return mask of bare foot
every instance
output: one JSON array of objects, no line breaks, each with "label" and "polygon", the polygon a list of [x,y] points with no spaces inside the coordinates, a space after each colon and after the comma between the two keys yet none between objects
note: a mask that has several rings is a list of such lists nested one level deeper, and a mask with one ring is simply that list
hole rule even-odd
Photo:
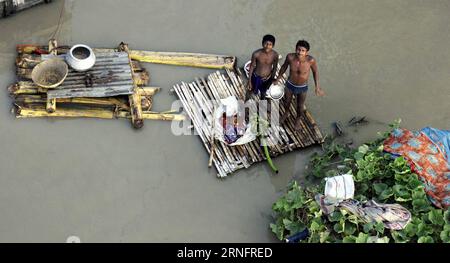
[{"label": "bare foot", "polygon": [[295,126],[294,129],[298,131],[299,130],[301,129],[301,118],[299,117],[297,117],[295,122]]}]

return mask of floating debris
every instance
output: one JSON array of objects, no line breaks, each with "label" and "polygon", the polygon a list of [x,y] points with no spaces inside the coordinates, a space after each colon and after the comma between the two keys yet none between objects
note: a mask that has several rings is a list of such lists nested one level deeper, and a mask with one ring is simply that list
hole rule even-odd
[{"label": "floating debris", "polygon": [[355,116],[348,122],[348,126],[354,126],[362,124],[365,124],[369,122],[370,121],[366,120],[366,116],[361,117],[359,116]]}]

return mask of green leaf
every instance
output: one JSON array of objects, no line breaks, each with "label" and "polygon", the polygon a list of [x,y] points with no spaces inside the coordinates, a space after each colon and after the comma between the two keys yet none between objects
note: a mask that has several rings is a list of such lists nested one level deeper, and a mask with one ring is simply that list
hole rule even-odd
[{"label": "green leaf", "polygon": [[337,223],[335,223],[333,229],[336,233],[343,233],[344,229],[341,223],[339,222]]},{"label": "green leaf", "polygon": [[443,230],[440,234],[440,239],[441,237],[442,242],[446,243],[450,243],[450,230]]},{"label": "green leaf", "polygon": [[408,224],[407,224],[404,230],[408,237],[412,237],[416,235],[417,231],[417,225],[416,225],[411,222]]},{"label": "green leaf", "polygon": [[446,225],[450,225],[450,208],[448,208],[444,213],[444,220]]},{"label": "green leaf", "polygon": [[294,222],[288,219],[283,219],[283,223],[285,227],[289,232],[290,230],[290,234],[294,234],[302,231],[306,228],[304,224],[301,222]]},{"label": "green leaf", "polygon": [[407,188],[405,186],[396,184],[396,185],[393,186],[393,188],[395,199],[396,201],[403,202],[412,200],[411,194]]},{"label": "green leaf", "polygon": [[390,240],[387,236],[385,236],[381,238],[380,238],[377,236],[371,236],[367,239],[367,243],[389,243],[389,239]]},{"label": "green leaf", "polygon": [[442,210],[433,208],[428,214],[428,218],[432,224],[439,226],[441,226],[445,223],[444,218],[442,212]]},{"label": "green leaf", "polygon": [[330,234],[330,232],[328,231],[323,231],[325,232],[321,232],[320,235],[320,243],[325,243],[327,240]]},{"label": "green leaf", "polygon": [[392,188],[387,188],[386,190],[382,191],[383,192],[379,195],[378,199],[379,197],[379,200],[385,200],[391,197],[393,194],[394,193]]},{"label": "green leaf", "polygon": [[355,177],[355,181],[358,182],[364,181],[367,180],[368,177],[365,171],[359,170],[356,175]]},{"label": "green leaf", "polygon": [[343,243],[356,243],[356,237],[354,236],[347,236],[343,238]]},{"label": "green leaf", "polygon": [[389,239],[390,240],[387,236],[383,236],[385,237],[379,238],[377,239],[376,243],[389,243]]},{"label": "green leaf", "polygon": [[374,226],[375,224],[373,223],[366,223],[365,225],[364,223],[363,230],[365,233],[369,233],[373,228],[374,230]]},{"label": "green leaf", "polygon": [[429,235],[433,233],[433,228],[425,223],[423,222],[422,222],[418,224],[417,232],[417,236],[425,236]]},{"label": "green leaf", "polygon": [[336,210],[330,214],[329,217],[330,222],[336,222],[340,221],[343,217],[342,212],[341,214],[340,210]]},{"label": "green leaf", "polygon": [[369,188],[368,184],[364,183],[359,183],[361,184],[356,185],[356,191],[359,193],[366,193]]},{"label": "green leaf", "polygon": [[358,217],[355,215],[349,215],[347,219],[348,221],[356,225],[358,225],[359,221]]},{"label": "green leaf", "polygon": [[412,194],[412,198],[415,200],[416,199],[421,199],[426,198],[426,194],[424,190],[422,189],[415,189],[417,190],[413,190]]},{"label": "green leaf", "polygon": [[368,234],[360,233],[359,234],[355,241],[357,243],[367,243],[368,238],[369,236]]},{"label": "green leaf", "polygon": [[366,154],[368,152],[369,148],[369,146],[365,144],[361,145],[358,149],[358,152],[363,153],[361,154]]},{"label": "green leaf", "polygon": [[321,225],[316,222],[312,222],[310,226],[310,230],[311,232],[315,232],[319,230],[320,230],[321,226]]},{"label": "green leaf", "polygon": [[349,224],[345,224],[344,230],[344,234],[346,235],[350,235],[354,234],[356,230],[356,226],[354,224],[348,223]]},{"label": "green leaf", "polygon": [[423,236],[418,239],[418,243],[434,243],[434,241],[432,237],[430,236]]},{"label": "green leaf", "polygon": [[395,168],[396,167],[400,167],[400,168],[404,167],[407,163],[405,159],[402,157],[397,157],[394,161]]},{"label": "green leaf", "polygon": [[414,190],[423,188],[423,183],[419,180],[416,178],[410,177],[409,181],[408,179],[407,188],[410,190]]},{"label": "green leaf", "polygon": [[373,189],[374,189],[376,194],[379,195],[385,190],[388,188],[388,185],[384,183],[375,183],[377,184],[373,184]]},{"label": "green leaf", "polygon": [[419,198],[421,199],[416,199],[412,201],[413,207],[414,212],[418,213],[419,212],[426,212],[430,210],[431,208],[430,204],[426,198]]},{"label": "green leaf", "polygon": [[283,240],[284,236],[284,227],[281,225],[279,225],[271,223],[270,226],[270,227],[272,231],[276,236],[279,240]]},{"label": "green leaf", "polygon": [[[356,161],[362,160],[364,157],[364,153],[362,153],[358,151],[359,152],[355,152],[354,157]],[[358,165],[359,167],[359,164]]]},{"label": "green leaf", "polygon": [[375,229],[378,233],[383,234],[385,229],[384,224],[381,222],[377,222],[375,225]]},{"label": "green leaf", "polygon": [[410,240],[405,233],[406,232],[400,231],[392,231],[391,234],[393,238],[396,243],[405,243],[410,241]]}]

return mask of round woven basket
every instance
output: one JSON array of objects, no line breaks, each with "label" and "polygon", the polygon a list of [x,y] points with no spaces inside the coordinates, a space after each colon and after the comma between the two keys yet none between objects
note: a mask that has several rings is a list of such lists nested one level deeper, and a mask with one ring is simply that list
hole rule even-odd
[{"label": "round woven basket", "polygon": [[67,76],[68,72],[68,65],[62,60],[58,58],[51,58],[53,59],[46,60],[42,62],[35,66],[32,72],[32,79],[35,84],[41,87],[46,88],[55,88],[63,82]]}]

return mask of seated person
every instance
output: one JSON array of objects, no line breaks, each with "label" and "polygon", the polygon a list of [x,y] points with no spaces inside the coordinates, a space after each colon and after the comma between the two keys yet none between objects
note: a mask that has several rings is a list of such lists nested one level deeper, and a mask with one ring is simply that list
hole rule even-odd
[{"label": "seated person", "polygon": [[[243,122],[243,118],[238,118],[238,114],[236,114],[231,117],[227,117],[225,112],[224,111],[222,118],[222,124],[224,131],[224,135],[225,141],[229,144],[231,144],[235,142],[241,137],[245,134],[246,128],[245,122],[244,124]],[[241,121],[238,119],[242,119]]]}]

